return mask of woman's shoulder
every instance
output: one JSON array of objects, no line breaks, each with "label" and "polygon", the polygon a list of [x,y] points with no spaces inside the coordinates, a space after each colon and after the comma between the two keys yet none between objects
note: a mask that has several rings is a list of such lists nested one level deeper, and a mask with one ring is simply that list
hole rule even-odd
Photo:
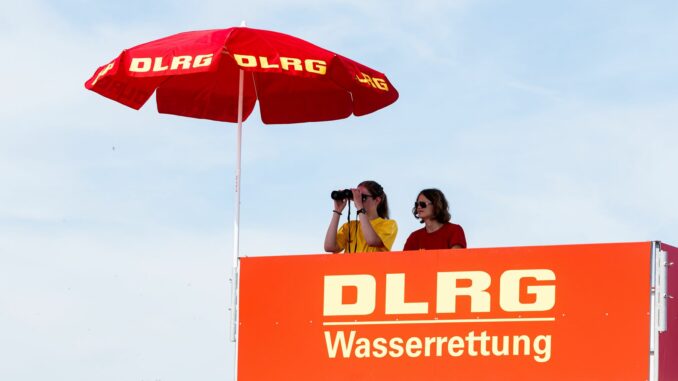
[{"label": "woman's shoulder", "polygon": [[410,236],[414,236],[427,235],[426,229],[427,228],[423,227],[422,228],[414,230],[410,235]]},{"label": "woman's shoulder", "polygon": [[443,225],[443,227],[439,230],[442,234],[449,235],[453,235],[464,234],[463,228],[458,224],[448,222]]}]

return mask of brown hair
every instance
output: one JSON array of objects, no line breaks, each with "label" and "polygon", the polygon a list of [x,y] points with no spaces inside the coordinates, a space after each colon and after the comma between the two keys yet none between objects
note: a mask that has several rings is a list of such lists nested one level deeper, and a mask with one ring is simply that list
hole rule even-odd
[{"label": "brown hair", "polygon": [[[433,207],[435,221],[436,220],[441,223],[446,223],[451,220],[451,216],[449,212],[449,206],[447,201],[443,193],[439,189],[433,188],[428,188],[430,189],[425,189],[420,192],[415,200],[415,203],[421,194],[426,198],[431,201],[431,204]],[[417,209],[416,204],[412,211],[413,215],[418,219],[420,218],[417,213]],[[420,223],[424,223],[424,219],[420,219]]]},{"label": "brown hair", "polygon": [[378,197],[381,198],[381,202],[377,205],[377,212],[378,216],[385,219],[389,219],[389,212],[387,198],[382,186],[376,182],[371,180],[367,180],[362,182],[357,186],[362,186],[366,188],[374,198]]}]

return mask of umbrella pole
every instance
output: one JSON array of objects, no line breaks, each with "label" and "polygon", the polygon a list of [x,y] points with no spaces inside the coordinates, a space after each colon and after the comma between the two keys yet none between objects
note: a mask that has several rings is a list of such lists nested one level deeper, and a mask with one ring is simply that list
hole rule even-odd
[{"label": "umbrella pole", "polygon": [[243,103],[244,81],[244,71],[240,69],[239,76],[238,113],[237,142],[236,153],[235,197],[234,214],[233,263],[231,282],[231,304],[230,309],[231,313],[230,340],[236,343],[236,347],[234,351],[234,380],[237,380],[237,316],[237,303],[239,283],[238,275],[239,255],[239,233],[240,211],[240,194],[241,172],[241,153],[242,133]]}]

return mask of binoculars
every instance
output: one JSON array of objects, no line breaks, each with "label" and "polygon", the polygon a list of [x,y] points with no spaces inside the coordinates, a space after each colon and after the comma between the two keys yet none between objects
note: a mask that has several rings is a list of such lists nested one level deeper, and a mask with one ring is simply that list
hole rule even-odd
[{"label": "binoculars", "polygon": [[353,195],[350,189],[343,189],[345,190],[336,191],[332,191],[331,193],[331,197],[333,200],[337,200],[337,201],[346,199],[351,200],[353,199]]}]

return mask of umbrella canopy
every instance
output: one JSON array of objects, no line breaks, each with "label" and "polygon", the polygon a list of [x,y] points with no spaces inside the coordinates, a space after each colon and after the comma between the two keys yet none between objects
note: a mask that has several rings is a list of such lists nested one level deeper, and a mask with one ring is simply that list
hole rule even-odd
[{"label": "umbrella canopy", "polygon": [[237,272],[239,253],[239,236],[242,123],[252,112],[258,99],[262,122],[269,124],[278,124],[333,120],[368,114],[389,105],[397,100],[399,94],[384,74],[344,57],[297,38],[280,33],[244,27],[226,29],[185,32],[153,41],[125,50],[114,60],[98,69],[85,84],[86,88],[135,109],[141,108],[155,91],[158,112],[226,122],[238,122],[236,159],[234,225],[234,242],[231,308],[231,339],[235,341],[236,322]]},{"label": "umbrella canopy", "polygon": [[243,27],[225,29],[185,32],[153,41],[125,50],[113,61],[99,68],[85,84],[86,88],[138,110],[156,90],[158,112],[228,122],[238,122],[239,72],[244,71],[242,120],[246,120],[259,99],[262,122],[269,124],[276,124],[334,120],[368,114],[389,105],[397,100],[398,93],[385,75],[364,65],[295,37],[276,32]]}]

